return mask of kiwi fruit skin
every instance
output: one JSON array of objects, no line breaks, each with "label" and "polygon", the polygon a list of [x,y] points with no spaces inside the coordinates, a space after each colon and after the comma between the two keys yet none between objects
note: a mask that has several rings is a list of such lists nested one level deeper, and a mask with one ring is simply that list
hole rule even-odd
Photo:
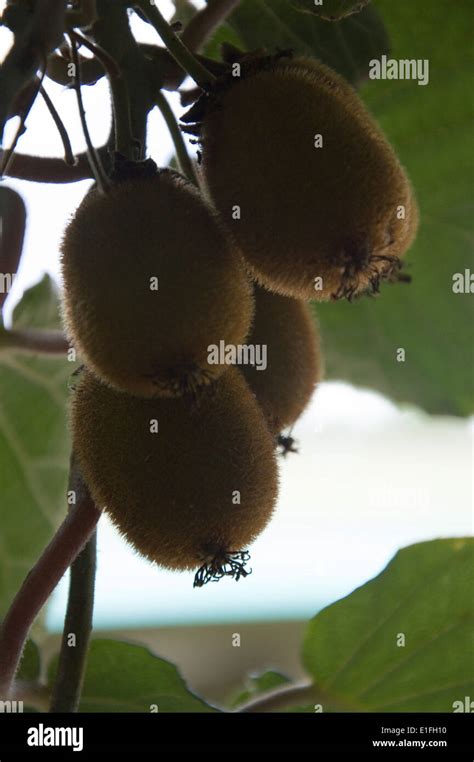
[{"label": "kiwi fruit skin", "polygon": [[323,373],[319,333],[310,305],[290,297],[286,297],[271,293],[256,285],[255,292],[255,316],[252,331],[247,343],[267,346],[267,366],[264,371],[250,365],[242,366],[242,371],[264,414],[271,433],[276,436],[285,428],[293,425],[307,406]]},{"label": "kiwi fruit skin", "polygon": [[[271,517],[278,490],[277,470],[273,440],[269,433],[263,414],[239,371],[231,367],[211,385],[202,389],[197,404],[190,404],[189,398],[135,398],[106,386],[87,369],[82,373],[72,401],[71,421],[74,452],[96,504],[107,511],[114,524],[139,553],[163,567],[176,570],[193,569],[226,552],[243,550],[260,534]],[[157,420],[159,433],[150,433],[150,422]],[[234,490],[240,491],[240,505],[233,502]]]},{"label": "kiwi fruit skin", "polygon": [[208,364],[208,346],[220,342],[239,343],[245,340],[253,315],[252,291],[240,252],[221,224],[216,213],[203,199],[195,187],[173,171],[163,170],[153,177],[128,180],[114,186],[106,196],[94,189],[86,196],[66,230],[62,247],[62,268],[65,295],[63,310],[67,332],[88,366],[113,387],[138,396],[176,396],[210,381],[222,372],[226,366]]},{"label": "kiwi fruit skin", "polygon": [[[207,192],[239,244],[255,278],[264,286],[283,295],[305,299],[330,300],[377,291],[380,280],[395,278],[401,259],[415,238],[418,216],[416,204],[410,182],[393,149],[355,91],[343,78],[318,61],[309,58],[280,56],[270,61],[267,57],[259,68],[255,61],[242,76],[230,78],[208,101],[198,128],[202,149],[202,172]],[[323,147],[315,147],[315,135],[322,135]],[[232,219],[235,205],[240,206],[240,219]],[[396,213],[403,205],[406,217],[399,220]]]}]

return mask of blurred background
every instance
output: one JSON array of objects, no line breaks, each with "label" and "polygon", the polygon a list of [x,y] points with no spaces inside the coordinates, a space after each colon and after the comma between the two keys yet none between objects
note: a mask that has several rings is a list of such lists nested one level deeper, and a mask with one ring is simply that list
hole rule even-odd
[{"label": "blurred background", "polygon": [[[101,522],[98,537],[98,572],[94,622],[97,631],[116,630],[135,641],[148,643],[156,653],[177,663],[193,688],[218,701],[247,672],[271,668],[299,677],[298,650],[305,621],[322,607],[345,595],[381,571],[399,547],[430,538],[466,535],[472,533],[472,447],[473,419],[430,415],[415,407],[397,404],[376,392],[339,382],[323,382],[293,432],[300,451],[281,459],[281,492],[274,520],[251,549],[253,574],[238,584],[230,580],[194,591],[191,575],[166,573],[139,558],[117,534],[105,517]],[[6,324],[24,291],[48,272],[60,286],[59,253],[63,228],[90,185],[90,180],[57,187],[9,179],[4,183],[18,191],[27,204],[28,224],[22,263],[6,306]],[[29,117],[26,131],[17,148],[23,153],[50,156],[62,156],[62,145],[42,100],[38,99]],[[89,128],[96,147],[107,139],[112,113],[106,80],[83,90]],[[64,120],[75,152],[86,148],[78,122],[75,94],[48,80],[45,86]],[[149,153],[158,164],[166,165],[175,151],[159,112],[155,109],[149,121]],[[62,629],[68,581],[64,578],[47,609],[46,623],[52,644]],[[156,32],[133,16],[133,28],[139,40],[156,43]],[[10,43],[10,32],[0,27],[0,49],[2,58]],[[183,111],[177,94],[166,94],[178,116]],[[173,11],[172,3],[159,3],[169,19]],[[232,634],[241,634],[241,648],[232,647]],[[15,119],[7,128],[6,145],[13,134]]]}]

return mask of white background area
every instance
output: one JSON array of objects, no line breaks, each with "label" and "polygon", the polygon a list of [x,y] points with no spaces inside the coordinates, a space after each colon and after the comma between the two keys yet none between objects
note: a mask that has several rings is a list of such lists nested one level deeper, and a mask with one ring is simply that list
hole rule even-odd
[{"label": "white background area", "polygon": [[[311,616],[318,608],[344,595],[379,572],[399,547],[431,538],[470,534],[472,530],[472,421],[445,417],[431,417],[416,409],[401,408],[377,394],[340,383],[323,383],[294,431],[301,452],[281,460],[281,494],[273,521],[251,549],[253,574],[237,584],[231,579],[193,591],[191,574],[167,573],[139,558],[104,519],[100,523],[95,624],[99,627],[235,621]],[[7,322],[24,289],[37,282],[46,270],[59,282],[59,245],[66,224],[91,182],[51,186],[6,179],[5,184],[18,190],[28,206],[28,226],[21,268],[6,306]],[[59,135],[40,97],[27,120],[27,131],[17,147],[20,152],[49,156],[63,156]],[[94,143],[98,146],[106,142],[110,121],[110,104],[107,85],[104,79],[95,86],[83,88],[87,118]],[[75,152],[84,150],[74,93],[46,80],[45,85],[66,124]],[[150,118],[149,153],[158,163],[166,163],[174,150],[162,119],[155,109]],[[67,585],[64,579],[49,606],[48,624],[56,630],[62,626]],[[136,18],[133,25],[142,40],[158,42],[157,34]],[[12,38],[7,30],[0,28],[0,53],[3,58]],[[167,94],[178,115],[182,112],[177,95]],[[13,133],[14,119],[7,128],[5,145]]]}]

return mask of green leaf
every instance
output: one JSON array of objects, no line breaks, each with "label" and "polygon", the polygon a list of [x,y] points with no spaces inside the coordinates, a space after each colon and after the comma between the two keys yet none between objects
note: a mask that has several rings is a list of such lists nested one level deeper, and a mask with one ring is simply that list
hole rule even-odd
[{"label": "green leaf", "polygon": [[[114,640],[93,639],[90,646],[80,708],[82,712],[210,712],[217,711],[190,692],[175,666],[169,662],[155,656],[144,647]],[[48,670],[51,683],[54,679],[57,663],[57,658]]]},{"label": "green leaf", "polygon": [[231,707],[235,707],[261,694],[279,687],[290,682],[289,678],[275,671],[270,671],[258,675],[249,677],[246,682],[246,688],[234,697],[229,704]]},{"label": "green leaf", "polygon": [[[4,351],[0,355],[0,460],[2,464],[0,479],[0,519],[2,530],[0,541],[0,616],[4,613],[15,592],[49,540],[66,508],[65,502],[70,446],[66,418],[67,382],[75,367],[64,358],[36,356]],[[13,327],[56,328],[60,326],[57,295],[50,278],[46,275],[38,285],[27,291],[14,312]]]},{"label": "green leaf", "polygon": [[38,681],[40,677],[41,665],[41,658],[39,649],[34,641],[28,640],[24,649],[20,666],[16,676],[16,680],[22,680],[34,682]]},{"label": "green leaf", "polygon": [[371,59],[379,56],[388,51],[389,43],[383,22],[377,12],[371,7],[366,8],[356,16],[345,19],[335,24],[328,24],[317,17],[303,14],[290,5],[288,0],[243,0],[227,21],[238,35],[248,51],[264,47],[273,52],[279,49],[291,49],[297,54],[312,56],[318,58],[355,84],[368,75],[368,64]]},{"label": "green leaf", "polygon": [[289,0],[298,10],[307,13],[311,13],[329,21],[335,21],[361,11],[363,7],[367,5],[370,0]]},{"label": "green leaf", "polygon": [[[421,222],[417,241],[407,256],[408,271],[413,277],[413,283],[382,287],[382,294],[374,300],[366,298],[351,304],[344,303],[322,304],[317,309],[321,324],[328,378],[346,380],[355,384],[376,389],[398,401],[416,404],[431,413],[467,415],[474,411],[472,371],[472,347],[474,343],[474,325],[471,293],[453,294],[453,275],[472,268],[473,241],[472,230],[472,184],[474,169],[469,143],[472,129],[472,100],[468,97],[473,79],[470,30],[473,5],[467,0],[451,4],[448,11],[445,0],[420,0],[416,3],[398,3],[391,0],[379,0],[377,4],[393,42],[391,56],[397,59],[430,59],[430,78],[428,86],[419,86],[416,81],[374,80],[367,84],[362,94],[396,148],[411,178],[419,201]],[[397,362],[398,348],[405,349],[405,362]],[[444,39],[440,45],[440,28]]]},{"label": "green leaf", "polygon": [[59,313],[59,306],[58,293],[55,285],[48,275],[44,275],[42,279],[33,287],[25,291],[21,300],[16,306],[14,310],[12,319],[13,327],[17,329],[24,328],[32,328],[55,329],[61,328],[61,323]]},{"label": "green leaf", "polygon": [[224,22],[215,33],[210,41],[206,45],[203,52],[207,57],[219,60],[221,59],[221,46],[223,43],[227,43],[239,49],[244,49],[245,45],[237,32],[228,22]]},{"label": "green leaf", "polygon": [[309,624],[303,647],[303,663],[323,693],[354,710],[397,712],[419,711],[430,712],[453,712],[453,702],[474,695],[473,638],[474,603],[473,599],[474,541],[470,538],[457,538],[416,544],[399,551],[381,574],[346,597],[318,613]]}]

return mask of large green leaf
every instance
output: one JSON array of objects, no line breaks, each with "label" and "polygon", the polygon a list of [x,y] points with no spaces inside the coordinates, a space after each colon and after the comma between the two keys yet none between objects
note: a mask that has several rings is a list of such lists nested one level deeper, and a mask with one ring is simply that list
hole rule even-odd
[{"label": "large green leaf", "polygon": [[466,538],[422,542],[401,550],[381,574],[343,599],[323,610],[310,622],[304,642],[303,659],[305,666],[323,693],[354,709],[373,711],[453,711],[453,703],[474,695],[473,630],[474,612],[474,540]]},{"label": "large green leaf", "polygon": [[[27,572],[51,537],[59,519],[66,509],[65,499],[70,446],[66,421],[67,381],[75,366],[64,358],[27,355],[4,350],[0,354],[0,460],[2,464],[0,479],[0,526],[0,617],[5,610]],[[47,275],[39,284],[25,293],[13,316],[13,328],[59,328],[57,291]]]},{"label": "large green leaf", "polygon": [[[396,148],[411,177],[420,205],[421,221],[418,239],[407,256],[408,270],[414,279],[410,285],[386,286],[379,297],[373,300],[366,298],[352,304],[344,303],[323,304],[317,309],[321,322],[328,377],[373,388],[399,401],[416,404],[432,413],[466,415],[474,411],[472,347],[474,343],[473,296],[469,293],[453,293],[453,275],[473,268],[472,195],[474,172],[469,144],[472,127],[472,100],[470,94],[473,78],[471,31],[472,7],[470,0],[447,4],[442,0],[422,0],[400,3],[389,0],[378,0],[377,7],[383,16],[393,44],[392,57],[399,59],[430,59],[430,78],[428,86],[419,86],[416,81],[374,80],[366,85],[362,94]],[[398,348],[405,349],[405,362],[397,362]]]},{"label": "large green leaf", "polygon": [[[174,665],[155,656],[144,647],[123,642],[104,639],[94,639],[90,646],[80,708],[84,712],[208,712],[217,711],[190,692]],[[51,682],[54,678],[56,660],[49,670]]]},{"label": "large green leaf", "polygon": [[333,24],[328,23],[317,17],[302,13],[285,0],[243,0],[230,17],[228,23],[237,34],[248,50],[256,49],[264,47],[273,52],[278,49],[291,49],[297,54],[313,56],[318,58],[355,84],[368,75],[368,62],[373,58],[387,52],[389,44],[384,25],[377,11],[369,6],[356,15]]}]

